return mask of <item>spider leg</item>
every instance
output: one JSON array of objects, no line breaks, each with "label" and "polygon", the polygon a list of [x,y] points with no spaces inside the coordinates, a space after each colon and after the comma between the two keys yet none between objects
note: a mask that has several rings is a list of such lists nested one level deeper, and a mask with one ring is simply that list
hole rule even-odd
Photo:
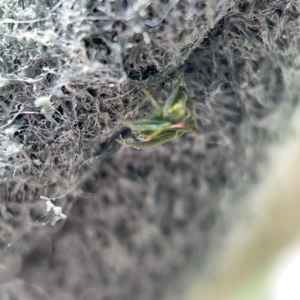
[{"label": "spider leg", "polygon": [[140,140],[144,142],[150,141],[151,140],[155,137],[160,134],[162,130],[159,129],[159,130],[152,131],[151,133],[134,133],[134,136]]},{"label": "spider leg", "polygon": [[[136,142],[128,140],[124,140],[116,139],[117,142],[123,145],[124,145],[138,149],[145,149],[154,147],[170,141],[177,137],[178,133],[176,130],[170,130],[168,131],[163,133],[159,135],[155,138],[149,141],[145,142]],[[184,133],[179,132],[179,135],[181,135]]]},{"label": "spider leg", "polygon": [[124,125],[130,128],[131,130],[136,131],[145,131],[149,130],[152,131],[158,130],[162,130],[170,128],[172,124],[170,122],[166,121],[160,121],[144,120],[140,120],[135,123],[131,121],[126,120],[119,117],[118,116],[118,120]]},{"label": "spider leg", "polygon": [[148,90],[144,89],[143,91],[146,96],[150,101],[154,108],[155,108],[157,116],[158,115],[162,115],[162,109],[161,107],[155,99],[150,93]]},{"label": "spider leg", "polygon": [[173,90],[169,96],[166,100],[163,108],[163,115],[166,115],[168,110],[169,110],[169,109],[173,104],[177,96],[179,89],[180,85],[180,81],[179,82],[178,80],[174,86]]}]

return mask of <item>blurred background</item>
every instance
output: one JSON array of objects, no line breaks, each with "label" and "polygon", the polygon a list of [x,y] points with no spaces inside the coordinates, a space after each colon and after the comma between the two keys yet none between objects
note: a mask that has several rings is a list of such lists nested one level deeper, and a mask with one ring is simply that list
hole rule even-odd
[{"label": "blurred background", "polygon": [[271,152],[270,161],[260,185],[248,195],[251,205],[249,215],[235,225],[224,246],[224,253],[220,254],[219,259],[216,258],[215,273],[208,271],[206,275],[192,280],[186,294],[186,300],[212,299],[221,300],[293,300],[300,299],[300,190],[300,113],[298,109],[292,122],[292,128],[286,142],[277,148],[273,148]]}]

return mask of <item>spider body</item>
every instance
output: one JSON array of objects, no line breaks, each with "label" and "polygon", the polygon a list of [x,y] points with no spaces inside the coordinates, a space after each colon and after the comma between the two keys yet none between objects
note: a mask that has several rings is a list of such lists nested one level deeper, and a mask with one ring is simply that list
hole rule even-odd
[{"label": "spider body", "polygon": [[173,90],[169,97],[166,100],[163,106],[160,106],[151,94],[146,90],[144,90],[145,95],[148,97],[152,105],[152,108],[149,114],[144,117],[139,119],[134,122],[119,118],[118,119],[122,124],[130,128],[134,137],[135,137],[137,141],[132,140],[116,139],[117,143],[138,149],[144,149],[156,146],[170,141],[177,137],[181,136],[186,132],[197,131],[197,124],[195,120],[195,108],[194,103],[184,92],[179,92],[180,82],[178,81],[175,85]]}]

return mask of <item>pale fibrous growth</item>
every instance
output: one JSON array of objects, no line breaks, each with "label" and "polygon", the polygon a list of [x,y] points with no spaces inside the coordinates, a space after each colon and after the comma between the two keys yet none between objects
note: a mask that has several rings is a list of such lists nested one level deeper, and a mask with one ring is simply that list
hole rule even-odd
[{"label": "pale fibrous growth", "polygon": [[144,149],[154,147],[170,141],[177,137],[181,136],[186,132],[197,131],[197,124],[195,118],[195,109],[194,102],[183,92],[179,92],[180,84],[179,80],[175,85],[173,90],[169,97],[166,100],[162,107],[147,90],[144,90],[144,94],[148,97],[152,105],[152,109],[148,115],[135,121],[130,121],[120,118],[117,119],[124,125],[130,128],[136,141],[119,138],[115,140],[120,144],[139,149]]},{"label": "pale fibrous growth", "polygon": [[40,196],[41,199],[45,200],[46,206],[46,211],[48,212],[52,211],[54,214],[54,216],[52,220],[51,221],[51,225],[53,226],[55,225],[57,221],[66,219],[67,217],[66,215],[62,213],[62,207],[54,205],[53,202],[54,201],[58,199],[62,198],[67,194],[70,192],[68,190],[64,195],[57,197],[53,198],[49,198],[45,196]]}]

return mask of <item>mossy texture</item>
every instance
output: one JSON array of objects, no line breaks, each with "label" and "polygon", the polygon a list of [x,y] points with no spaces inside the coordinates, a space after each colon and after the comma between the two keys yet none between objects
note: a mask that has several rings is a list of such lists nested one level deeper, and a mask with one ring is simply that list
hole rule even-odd
[{"label": "mossy texture", "polygon": [[[290,118],[298,102],[298,96],[291,84],[295,78],[300,36],[300,8],[297,1],[191,1],[17,1],[9,0],[0,5],[0,123],[1,225],[0,242],[4,252],[16,257],[13,271],[3,278],[0,294],[4,300],[10,292],[17,298],[29,294],[32,299],[162,300],[165,292],[172,289],[179,299],[184,281],[182,275],[194,265],[201,268],[220,246],[244,195],[251,184],[258,182],[270,145],[277,142],[287,131]],[[165,99],[178,79],[182,82],[182,89],[195,101],[198,130],[162,146],[140,151],[119,146],[113,141],[120,133],[125,137],[127,132],[118,127],[117,117],[132,118],[138,108],[141,115],[145,101],[140,91],[146,87],[156,99]],[[66,223],[60,221],[53,227],[44,224],[49,220],[42,196],[57,197],[71,190],[65,197],[56,200],[68,217]],[[92,194],[88,199],[80,196],[81,191]]]}]

